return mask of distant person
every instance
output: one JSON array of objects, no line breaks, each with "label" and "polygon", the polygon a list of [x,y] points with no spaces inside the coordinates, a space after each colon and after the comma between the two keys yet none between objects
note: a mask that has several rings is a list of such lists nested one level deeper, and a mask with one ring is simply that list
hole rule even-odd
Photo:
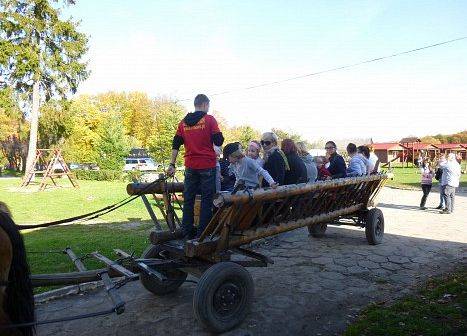
[{"label": "distant person", "polygon": [[284,153],[287,159],[290,169],[285,172],[285,179],[284,184],[288,185],[290,184],[307,183],[307,173],[306,166],[297,153],[297,148],[294,141],[291,139],[284,139],[281,144],[281,149]]},{"label": "distant person", "polygon": [[420,209],[422,210],[426,210],[425,204],[432,187],[432,183],[434,175],[434,171],[432,167],[430,161],[426,160],[422,163],[422,167],[420,168],[421,176],[421,185],[423,194],[420,205]]},{"label": "distant person", "polygon": [[369,147],[370,155],[369,159],[373,168],[370,174],[375,174],[380,172],[380,162],[378,157],[375,153],[374,151],[374,147],[370,145]]},{"label": "distant person", "polygon": [[368,146],[362,145],[357,147],[357,151],[359,155],[361,155],[364,159],[364,160],[366,167],[367,172],[366,175],[370,175],[373,171],[375,167],[374,166],[374,165],[370,159],[370,151]]},{"label": "distant person", "polygon": [[[182,231],[186,239],[191,239],[200,235],[212,217],[213,200],[216,188],[216,155],[214,151],[213,145],[221,146],[224,140],[223,136],[214,117],[208,114],[210,103],[209,99],[205,94],[200,94],[195,97],[194,102],[195,112],[188,113],[180,122],[173,140],[172,147],[173,149],[170,163],[167,173],[170,177],[175,174],[175,164],[181,144],[185,146],[185,160],[184,199],[182,223]],[[198,191],[201,193],[201,205],[198,231],[194,227],[194,208],[195,198]]]},{"label": "distant person", "polygon": [[215,146],[213,146],[216,156],[216,193],[219,193],[221,190],[221,181],[222,177],[221,175],[220,158],[222,154],[222,150],[221,147],[213,145]]},{"label": "distant person", "polygon": [[318,156],[315,158],[316,162],[317,169],[318,175],[318,180],[326,180],[332,176],[325,166],[326,160],[326,158],[322,156]]},{"label": "distant person", "polygon": [[454,204],[456,188],[459,186],[459,182],[461,174],[461,169],[459,164],[456,159],[456,155],[453,153],[449,153],[448,157],[446,162],[439,165],[443,170],[443,177],[445,184],[444,191],[443,195],[446,206],[447,207],[440,212],[443,214],[451,214],[454,210]]},{"label": "distant person", "polygon": [[347,152],[350,158],[349,164],[346,171],[346,176],[349,177],[363,176],[366,175],[367,171],[367,166],[363,156],[358,154],[356,145],[350,142],[347,146]]},{"label": "distant person", "polygon": [[[268,172],[274,180],[274,181],[280,185],[284,185],[286,171],[290,169],[288,162],[285,155],[278,147],[278,138],[276,134],[272,132],[267,132],[262,135],[261,142],[260,142],[264,152],[265,156],[264,158],[265,162],[263,168],[268,171]],[[267,181],[263,181],[263,186],[267,187],[268,185]]]},{"label": "distant person", "polygon": [[247,156],[251,158],[257,162],[259,166],[263,167],[264,165],[264,160],[260,157],[261,147],[260,143],[258,141],[254,140],[253,140],[249,142],[248,147]]},{"label": "distant person", "polygon": [[244,186],[246,188],[252,188],[254,189],[259,187],[259,176],[262,176],[267,183],[274,188],[278,185],[266,170],[259,166],[257,162],[253,159],[244,155],[240,143],[236,142],[234,143],[230,143],[225,146],[223,151],[224,157],[228,158],[230,164],[230,169],[234,172],[236,179],[234,189],[240,185]]},{"label": "distant person", "polygon": [[445,183],[446,183],[445,179],[443,179],[443,168],[439,166],[441,165],[441,164],[446,162],[446,158],[445,154],[441,154],[438,160],[438,164],[437,169],[435,173],[435,179],[439,181],[439,188],[440,202],[437,208],[435,209],[443,210],[445,207],[444,189],[446,185]]},{"label": "distant person", "polygon": [[318,173],[316,164],[314,161],[313,157],[307,151],[305,143],[301,141],[296,143],[298,155],[305,165],[307,173],[307,181],[308,183],[312,183],[316,181],[318,177]]},{"label": "distant person", "polygon": [[328,141],[325,145],[326,155],[329,161],[329,165],[327,168],[331,175],[332,176],[326,179],[333,179],[346,177],[346,166],[345,161],[342,156],[337,153],[337,147],[334,141]]},{"label": "distant person", "polygon": [[221,178],[221,191],[233,191],[234,186],[236,178],[235,179],[235,174],[230,169],[230,164],[229,159],[223,156],[219,161],[220,166]]}]

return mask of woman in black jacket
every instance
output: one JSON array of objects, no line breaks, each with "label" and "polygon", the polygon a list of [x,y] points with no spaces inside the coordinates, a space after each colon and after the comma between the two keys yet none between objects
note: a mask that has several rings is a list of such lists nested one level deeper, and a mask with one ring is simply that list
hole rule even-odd
[{"label": "woman in black jacket", "polygon": [[306,166],[297,153],[297,147],[292,139],[284,139],[281,144],[281,150],[285,153],[290,169],[285,172],[285,179],[284,184],[288,184],[307,183],[307,175]]},{"label": "woman in black jacket", "polygon": [[[284,185],[284,182],[286,170],[289,170],[288,162],[283,152],[278,148],[277,144],[278,138],[276,134],[272,132],[267,132],[262,135],[261,144],[265,154],[265,162],[263,167],[279,185]],[[268,185],[266,181],[263,181],[262,186],[267,187]]]}]

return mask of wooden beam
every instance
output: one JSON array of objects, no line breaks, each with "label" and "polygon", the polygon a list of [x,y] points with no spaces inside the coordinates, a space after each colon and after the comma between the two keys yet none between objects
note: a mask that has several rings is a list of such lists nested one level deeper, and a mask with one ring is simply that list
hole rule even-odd
[{"label": "wooden beam", "polygon": [[102,255],[97,252],[94,252],[90,254],[97,259],[104,263],[110,268],[111,268],[120,273],[120,274],[130,278],[135,278],[133,277],[139,276],[121,265],[113,261]]},{"label": "wooden beam", "polygon": [[[365,208],[364,204],[360,203],[355,205],[324,214],[319,215],[293,221],[267,226],[268,227],[253,228],[242,232],[242,236],[230,236],[227,249],[244,245],[256,240],[299,228],[320,223],[325,223],[340,216],[350,214]],[[218,240],[209,241],[201,243],[195,240],[186,241],[185,252],[188,257],[194,257],[207,255],[216,251]]]},{"label": "wooden beam", "polygon": [[69,257],[76,267],[80,272],[87,271],[87,269],[82,262],[80,258],[77,257],[70,247],[66,247],[64,251]]}]

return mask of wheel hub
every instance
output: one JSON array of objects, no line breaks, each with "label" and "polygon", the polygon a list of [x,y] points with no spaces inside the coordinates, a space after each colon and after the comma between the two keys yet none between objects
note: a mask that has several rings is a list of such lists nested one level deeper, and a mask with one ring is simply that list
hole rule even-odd
[{"label": "wheel hub", "polygon": [[238,306],[241,300],[241,293],[240,288],[236,285],[232,283],[228,282],[229,283],[225,283],[218,288],[214,296],[214,307],[217,313],[221,315],[227,315],[233,312]]}]

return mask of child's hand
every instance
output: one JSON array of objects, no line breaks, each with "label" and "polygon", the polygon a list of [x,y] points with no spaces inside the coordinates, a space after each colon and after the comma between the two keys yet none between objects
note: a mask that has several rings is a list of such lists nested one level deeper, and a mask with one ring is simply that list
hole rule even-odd
[{"label": "child's hand", "polygon": [[280,185],[276,182],[275,182],[269,186],[272,188],[275,189]]}]

